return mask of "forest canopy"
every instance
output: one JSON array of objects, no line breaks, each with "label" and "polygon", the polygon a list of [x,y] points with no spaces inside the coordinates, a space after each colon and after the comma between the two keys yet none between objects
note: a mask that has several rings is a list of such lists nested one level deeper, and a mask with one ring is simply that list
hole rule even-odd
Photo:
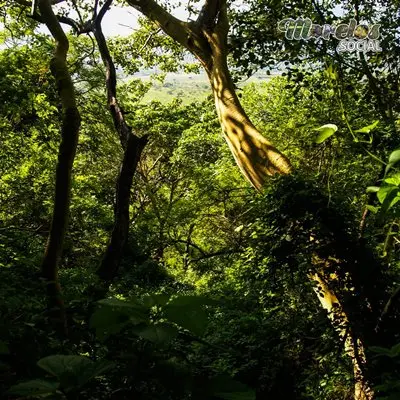
[{"label": "forest canopy", "polygon": [[188,1],[140,0],[3,0],[0,6],[0,397],[6,399],[107,399],[178,400],[193,399],[394,400],[400,398],[400,136],[400,1],[362,1],[192,0]]}]

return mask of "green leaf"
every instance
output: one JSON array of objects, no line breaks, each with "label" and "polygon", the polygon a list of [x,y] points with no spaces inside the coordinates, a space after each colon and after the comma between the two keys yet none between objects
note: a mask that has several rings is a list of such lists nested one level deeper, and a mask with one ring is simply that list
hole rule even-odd
[{"label": "green leaf", "polygon": [[377,197],[380,203],[382,204],[390,193],[397,189],[395,186],[383,186],[381,187],[380,187],[377,193]]},{"label": "green leaf", "polygon": [[388,178],[385,179],[385,182],[392,185],[399,186],[400,186],[400,172],[398,173],[397,173]]},{"label": "green leaf", "polygon": [[379,209],[378,207],[375,207],[371,205],[367,205],[366,208],[373,213],[376,214],[378,213]]},{"label": "green leaf", "polygon": [[150,308],[154,306],[163,306],[167,303],[170,298],[170,296],[165,294],[148,294],[143,297],[142,302],[143,300],[143,304],[146,308]]},{"label": "green leaf", "polygon": [[103,341],[109,336],[118,333],[131,322],[128,316],[113,309],[108,307],[101,307],[93,313],[90,319],[89,327],[96,329],[96,335],[99,340]]},{"label": "green leaf", "polygon": [[107,328],[111,326],[118,325],[127,322],[129,319],[129,317],[122,313],[117,312],[109,307],[101,307],[95,311],[92,315],[90,319],[89,326],[92,328]]},{"label": "green leaf", "polygon": [[165,316],[169,321],[173,322],[199,336],[203,335],[205,331],[208,324],[208,315],[206,311],[201,308],[197,305],[193,306],[178,306],[168,304],[164,310]]},{"label": "green leaf", "polygon": [[372,346],[368,348],[370,349],[369,350],[380,355],[390,356],[390,349],[385,348],[378,346]]},{"label": "green leaf", "polygon": [[315,140],[315,143],[320,144],[333,135],[338,129],[337,125],[331,124],[327,124],[315,129],[316,131],[320,131]]},{"label": "green leaf", "polygon": [[38,366],[59,379],[61,388],[68,390],[80,387],[86,384],[88,381],[113,367],[113,364],[103,360],[95,362],[91,360],[87,357],[74,355],[51,355],[38,361]]},{"label": "green leaf", "polygon": [[82,373],[79,378],[79,386],[83,386],[84,385],[93,379],[99,376],[105,374],[103,373],[115,367],[115,364],[106,360],[100,360],[96,362],[92,362],[91,366],[86,367]]},{"label": "green leaf", "polygon": [[192,306],[198,306],[209,305],[214,306],[219,304],[218,300],[211,299],[205,296],[189,295],[180,295],[182,296],[177,296],[173,298],[168,302],[168,306],[179,306],[183,307]]},{"label": "green leaf", "polygon": [[173,326],[169,324],[163,323],[159,323],[157,324],[153,324],[145,326],[140,326],[134,327],[133,332],[139,336],[152,342],[158,344],[165,344],[169,342],[175,338],[179,333],[178,329]]},{"label": "green leaf", "polygon": [[122,308],[136,308],[143,309],[143,307],[139,299],[136,299],[122,300],[114,298],[110,298],[108,299],[103,299],[98,301],[99,304],[109,307]]},{"label": "green leaf", "polygon": [[393,165],[400,161],[400,149],[397,149],[390,154],[389,159],[389,164],[391,164]]},{"label": "green leaf", "polygon": [[376,128],[379,123],[379,120],[376,120],[371,124],[353,132],[362,133],[369,133]]},{"label": "green leaf", "polygon": [[389,353],[390,357],[394,358],[400,356],[400,343],[399,343],[395,345],[391,348]]},{"label": "green leaf", "polygon": [[375,193],[379,191],[380,187],[376,186],[369,186],[368,188],[367,186],[366,193]]},{"label": "green leaf", "polygon": [[98,301],[99,304],[104,306],[116,312],[118,312],[129,317],[133,323],[139,323],[144,322],[148,320],[148,307],[144,306],[142,302],[138,299],[131,299],[128,301],[126,301],[113,298],[111,299],[105,299]]},{"label": "green leaf", "polygon": [[12,395],[28,397],[49,394],[54,394],[57,390],[59,386],[59,382],[52,382],[44,380],[30,380],[32,381],[23,382],[13,386],[8,390],[8,394]]},{"label": "green leaf", "polygon": [[399,197],[400,190],[398,187],[394,186],[383,186],[385,187],[381,187],[377,194],[378,199],[382,205],[381,211],[384,213],[386,212],[392,207],[399,201],[400,201],[400,195]]},{"label": "green leaf", "polygon": [[71,355],[53,355],[40,359],[37,363],[38,366],[47,372],[59,378],[60,378],[66,373],[74,372],[79,371],[84,368],[90,366],[92,362],[89,358],[83,356]]}]

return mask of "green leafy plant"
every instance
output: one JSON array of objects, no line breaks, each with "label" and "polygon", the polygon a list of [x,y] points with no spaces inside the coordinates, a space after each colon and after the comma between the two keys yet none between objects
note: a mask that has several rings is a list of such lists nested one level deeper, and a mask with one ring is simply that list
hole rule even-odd
[{"label": "green leafy plant", "polygon": [[158,344],[165,344],[171,341],[179,334],[180,330],[186,330],[197,336],[203,335],[208,323],[208,313],[204,306],[217,304],[214,300],[202,296],[188,295],[182,295],[171,297],[163,295],[148,294],[142,298],[131,298],[127,300],[121,300],[113,298],[109,299],[103,299],[98,302],[100,306],[92,316],[90,323],[91,327],[96,329],[96,335],[100,340],[104,340],[110,335],[118,333],[124,328],[130,326],[132,332],[142,338]]},{"label": "green leafy plant", "polygon": [[63,398],[64,394],[81,389],[82,387],[95,378],[103,374],[107,371],[113,368],[114,364],[104,360],[96,361],[91,360],[87,357],[74,355],[53,355],[40,359],[36,364],[54,378],[52,379],[41,380],[37,379],[20,383],[11,387],[8,392],[11,395],[15,395],[25,397],[42,397]]},{"label": "green leafy plant", "polygon": [[[376,193],[378,200],[381,205],[379,210],[381,214],[385,214],[400,201],[400,172],[393,172],[390,174],[388,173],[394,170],[396,165],[400,160],[400,149],[392,152],[389,157],[385,172],[385,177],[381,186],[371,186],[367,188],[367,193]],[[369,206],[369,209],[373,212],[378,212],[377,208]]]}]

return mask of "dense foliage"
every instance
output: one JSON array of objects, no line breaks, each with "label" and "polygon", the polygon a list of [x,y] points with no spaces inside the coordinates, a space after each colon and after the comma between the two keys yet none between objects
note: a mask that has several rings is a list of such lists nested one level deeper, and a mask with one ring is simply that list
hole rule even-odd
[{"label": "dense foliage", "polygon": [[[30,18],[24,2],[7,2],[0,39],[0,360],[0,391],[2,398],[99,399],[354,399],[354,371],[343,336],[321,306],[311,275],[324,264],[332,278],[332,285],[345,309],[348,327],[365,347],[365,373],[377,399],[399,399],[400,315],[400,158],[398,90],[398,31],[395,19],[386,19],[367,2],[357,5],[366,22],[379,22],[392,39],[384,53],[365,58],[363,70],[354,68],[354,56],[329,57],[330,48],[305,48],[300,42],[287,49],[275,28],[278,21],[299,9],[334,23],[333,2],[323,10],[297,2],[256,1],[251,1],[245,10],[231,8],[233,64],[238,75],[285,61],[289,64],[267,80],[240,83],[237,89],[243,106],[253,123],[289,157],[295,172],[287,176],[273,176],[259,193],[243,179],[224,140],[211,96],[203,100],[203,91],[186,93],[168,85],[176,99],[161,103],[154,94],[164,74],[144,80],[134,74],[154,67],[163,72],[193,72],[200,68],[177,44],[145,19],[131,36],[107,38],[109,50],[117,69],[117,99],[125,122],[139,138],[148,137],[129,188],[129,231],[116,277],[104,281],[97,273],[115,226],[116,198],[126,150],[110,110],[107,63],[92,37],[70,30],[67,63],[75,89],[81,121],[78,145],[72,171],[71,202],[59,273],[67,329],[54,322],[60,317],[45,297],[47,283],[39,270],[51,227],[61,126],[65,123],[58,83],[50,66],[54,48],[54,39],[39,29],[40,17]],[[90,4],[76,2],[82,19],[91,14]],[[385,5],[394,14],[400,12],[395,1]],[[346,4],[339,19],[346,19]]]}]

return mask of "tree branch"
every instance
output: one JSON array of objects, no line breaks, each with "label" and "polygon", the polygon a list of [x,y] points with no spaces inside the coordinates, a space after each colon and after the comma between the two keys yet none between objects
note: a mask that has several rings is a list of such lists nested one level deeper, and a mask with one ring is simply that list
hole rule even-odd
[{"label": "tree branch", "polygon": [[221,6],[221,0],[205,0],[205,3],[201,10],[201,11],[195,23],[200,27],[208,29],[213,29],[216,23],[217,16]]}]

